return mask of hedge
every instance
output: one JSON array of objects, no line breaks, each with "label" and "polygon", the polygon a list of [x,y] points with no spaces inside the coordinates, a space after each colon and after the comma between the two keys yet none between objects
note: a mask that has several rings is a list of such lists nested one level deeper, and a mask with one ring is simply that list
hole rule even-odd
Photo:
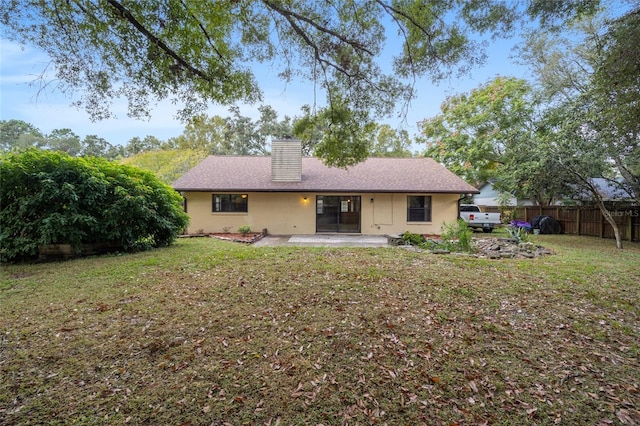
[{"label": "hedge", "polygon": [[97,243],[120,247],[126,251],[142,250],[171,244],[188,223],[188,217],[182,207],[182,197],[170,187],[159,180],[150,172],[95,157],[72,157],[64,153],[32,149],[19,153],[3,154],[0,158],[0,258],[3,262],[36,257],[38,246],[52,244],[70,244],[76,253],[81,253],[83,245]]}]

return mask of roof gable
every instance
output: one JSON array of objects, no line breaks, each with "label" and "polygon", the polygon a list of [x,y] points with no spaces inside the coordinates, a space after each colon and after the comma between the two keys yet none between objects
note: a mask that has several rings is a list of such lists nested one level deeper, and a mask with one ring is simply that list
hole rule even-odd
[{"label": "roof gable", "polygon": [[290,192],[420,192],[443,193],[478,193],[477,189],[467,183],[431,158],[370,158],[347,169],[328,167],[318,159],[307,157],[302,159],[302,179],[298,182],[277,182],[271,180],[271,157],[245,156],[210,156],[173,183],[174,189],[181,191],[199,191]]}]

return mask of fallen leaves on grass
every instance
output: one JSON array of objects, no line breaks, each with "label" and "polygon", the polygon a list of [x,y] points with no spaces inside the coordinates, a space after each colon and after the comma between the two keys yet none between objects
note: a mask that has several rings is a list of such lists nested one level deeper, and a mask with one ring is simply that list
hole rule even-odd
[{"label": "fallen leaves on grass", "polygon": [[[144,263],[145,255],[74,262],[92,270],[97,278],[73,280],[78,271],[60,269],[53,281],[61,283],[49,291],[51,265],[34,265],[29,278],[41,277],[40,292],[28,292],[13,282],[1,306],[0,424],[58,423],[81,417],[94,424],[137,423],[174,424],[429,424],[638,424],[638,307],[629,300],[638,300],[638,271],[623,263],[593,270],[594,261],[572,264],[560,255],[521,264],[513,260],[498,263],[474,258],[444,258],[396,249],[317,249],[237,247],[207,239],[190,239],[174,249],[156,252],[155,262]],[[118,275],[113,272],[128,262],[132,264]],[[601,273],[607,280],[593,281]]]}]

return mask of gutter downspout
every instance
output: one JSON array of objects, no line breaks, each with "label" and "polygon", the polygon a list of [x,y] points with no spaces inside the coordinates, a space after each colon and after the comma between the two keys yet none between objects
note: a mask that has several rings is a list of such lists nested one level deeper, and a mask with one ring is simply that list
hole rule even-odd
[{"label": "gutter downspout", "polygon": [[460,198],[457,201],[457,219],[461,219],[460,211],[460,207],[461,201],[468,195],[466,194],[461,194]]}]

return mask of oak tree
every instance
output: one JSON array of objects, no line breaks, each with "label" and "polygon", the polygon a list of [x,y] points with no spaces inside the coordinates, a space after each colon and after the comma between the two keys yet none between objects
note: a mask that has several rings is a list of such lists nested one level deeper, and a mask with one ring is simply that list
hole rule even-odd
[{"label": "oak tree", "polygon": [[252,103],[263,98],[255,76],[266,64],[273,64],[278,76],[286,81],[302,77],[323,91],[328,111],[327,118],[336,125],[327,129],[320,152],[328,163],[343,166],[362,160],[366,154],[359,139],[342,140],[343,136],[362,136],[364,127],[379,117],[392,114],[398,103],[406,103],[415,97],[417,77],[426,75],[437,80],[453,72],[463,72],[486,58],[478,34],[495,36],[509,34],[523,13],[551,18],[591,10],[598,0],[562,2],[529,1],[526,8],[520,8],[517,2],[497,0],[458,2],[446,0],[280,1],[272,0],[195,1],[191,0],[136,1],[132,0],[3,0],[0,4],[0,20],[5,36],[43,50],[52,59],[60,90],[82,93],[76,104],[85,108],[95,120],[111,116],[110,101],[122,97],[128,101],[128,114],[135,117],[148,117],[156,100],[169,99],[179,104],[178,116],[185,120],[205,110],[211,102],[228,106],[240,101]]}]

